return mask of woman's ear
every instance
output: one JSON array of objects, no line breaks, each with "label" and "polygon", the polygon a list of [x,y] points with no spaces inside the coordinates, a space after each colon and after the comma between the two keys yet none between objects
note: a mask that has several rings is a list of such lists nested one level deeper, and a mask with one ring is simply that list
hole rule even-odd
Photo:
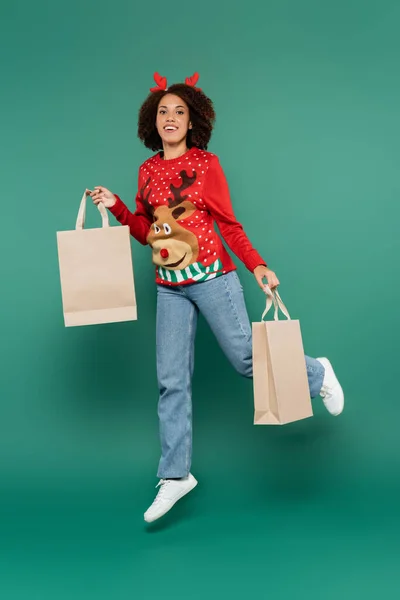
[{"label": "woman's ear", "polygon": [[192,129],[192,124],[193,123],[189,122],[188,129]]}]

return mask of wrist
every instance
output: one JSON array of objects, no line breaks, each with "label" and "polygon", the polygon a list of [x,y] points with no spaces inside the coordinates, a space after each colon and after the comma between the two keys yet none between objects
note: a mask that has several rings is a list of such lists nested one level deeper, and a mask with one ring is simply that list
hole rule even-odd
[{"label": "wrist", "polygon": [[123,206],[123,202],[121,200],[118,195],[114,194],[115,201],[113,205],[109,206],[108,207],[108,208],[113,215],[114,213],[114,216],[117,216],[120,212]]}]

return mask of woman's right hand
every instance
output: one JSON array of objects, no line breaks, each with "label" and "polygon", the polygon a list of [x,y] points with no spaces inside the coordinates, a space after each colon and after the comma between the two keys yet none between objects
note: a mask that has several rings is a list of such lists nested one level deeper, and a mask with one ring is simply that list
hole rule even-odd
[{"label": "woman's right hand", "polygon": [[95,186],[93,191],[88,190],[89,195],[91,196],[95,205],[98,205],[100,202],[103,203],[106,208],[110,208],[115,205],[116,201],[116,197],[111,191],[106,188],[102,186]]}]

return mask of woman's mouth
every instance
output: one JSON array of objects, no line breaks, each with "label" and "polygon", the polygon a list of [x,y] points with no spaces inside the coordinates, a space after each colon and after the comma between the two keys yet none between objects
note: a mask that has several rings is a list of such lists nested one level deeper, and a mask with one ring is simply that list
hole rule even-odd
[{"label": "woman's mouth", "polygon": [[166,133],[173,133],[178,130],[178,128],[174,126],[167,126],[163,128]]}]

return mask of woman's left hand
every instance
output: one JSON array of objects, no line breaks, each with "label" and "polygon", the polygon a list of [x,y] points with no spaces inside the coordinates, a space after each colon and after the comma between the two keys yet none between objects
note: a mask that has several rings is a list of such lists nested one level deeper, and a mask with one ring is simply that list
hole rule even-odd
[{"label": "woman's left hand", "polygon": [[265,266],[264,265],[260,265],[255,268],[253,272],[256,279],[261,289],[265,292],[265,282],[263,282],[264,277],[265,278],[269,287],[271,290],[275,288],[280,284],[279,280],[274,272]]}]

